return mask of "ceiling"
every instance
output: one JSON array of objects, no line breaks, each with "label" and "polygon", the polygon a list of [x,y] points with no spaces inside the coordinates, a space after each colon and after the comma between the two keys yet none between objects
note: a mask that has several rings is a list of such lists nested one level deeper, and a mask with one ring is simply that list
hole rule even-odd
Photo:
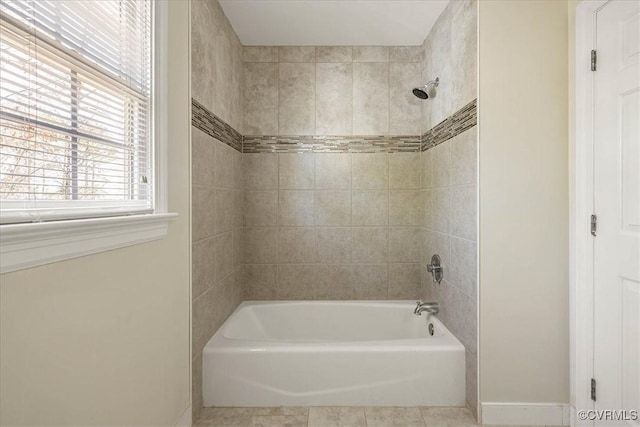
[{"label": "ceiling", "polygon": [[447,4],[449,0],[247,0],[220,0],[223,9],[243,44],[247,46],[260,45],[266,46],[287,45],[324,45],[401,46],[420,45]]}]

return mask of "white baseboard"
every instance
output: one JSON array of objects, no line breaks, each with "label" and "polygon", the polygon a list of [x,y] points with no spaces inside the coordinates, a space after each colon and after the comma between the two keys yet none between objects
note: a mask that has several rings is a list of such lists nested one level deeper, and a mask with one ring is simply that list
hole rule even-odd
[{"label": "white baseboard", "polygon": [[192,409],[191,404],[181,416],[177,422],[175,427],[191,427],[192,425]]},{"label": "white baseboard", "polygon": [[482,423],[492,425],[503,425],[554,426],[569,426],[570,418],[569,404],[553,403],[513,403],[491,402],[481,402]]}]

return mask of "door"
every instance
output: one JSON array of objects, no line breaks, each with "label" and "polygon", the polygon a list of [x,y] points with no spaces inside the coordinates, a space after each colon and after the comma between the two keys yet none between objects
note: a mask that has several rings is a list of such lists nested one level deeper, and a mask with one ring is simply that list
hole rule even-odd
[{"label": "door", "polygon": [[[596,34],[597,68],[594,74],[594,211],[597,215],[597,235],[594,239],[594,376],[596,383],[595,410],[640,410],[640,129],[639,125],[640,111],[640,2],[636,0],[612,0],[596,13]],[[596,426],[640,426],[640,420],[595,421]]]}]

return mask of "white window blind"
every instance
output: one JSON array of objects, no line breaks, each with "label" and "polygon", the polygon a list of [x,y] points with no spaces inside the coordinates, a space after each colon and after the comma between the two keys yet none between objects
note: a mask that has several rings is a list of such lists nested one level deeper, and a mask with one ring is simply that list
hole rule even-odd
[{"label": "white window blind", "polygon": [[49,1],[45,0],[1,0],[0,8],[0,223],[13,223],[146,213],[153,212],[153,182],[151,110],[152,81],[152,0]]}]

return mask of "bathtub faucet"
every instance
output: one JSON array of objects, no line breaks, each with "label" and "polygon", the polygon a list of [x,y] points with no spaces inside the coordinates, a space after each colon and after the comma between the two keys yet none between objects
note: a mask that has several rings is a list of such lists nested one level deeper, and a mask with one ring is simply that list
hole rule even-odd
[{"label": "bathtub faucet", "polygon": [[439,304],[436,302],[427,302],[425,303],[420,300],[415,303],[417,304],[415,309],[414,310],[414,314],[416,315],[420,315],[425,311],[431,314],[435,315],[439,313]]}]

